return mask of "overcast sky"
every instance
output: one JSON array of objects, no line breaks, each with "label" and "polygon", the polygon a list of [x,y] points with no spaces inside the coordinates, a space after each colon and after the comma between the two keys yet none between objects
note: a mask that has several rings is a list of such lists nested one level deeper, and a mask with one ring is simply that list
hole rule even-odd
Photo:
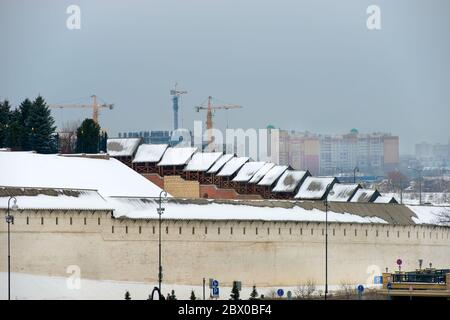
[{"label": "overcast sky", "polygon": [[[307,130],[320,133],[344,133],[355,127],[361,132],[385,131],[400,135],[401,153],[411,153],[416,142],[425,141],[446,143],[450,137],[450,1],[446,0],[227,0],[89,1],[34,1],[0,0],[0,99],[8,98],[15,105],[25,98],[41,94],[49,103],[70,102],[89,102],[88,96],[94,93],[106,101],[115,104],[115,110],[102,112],[100,123],[113,135],[119,132],[172,128],[172,113],[169,91],[175,82],[189,93],[183,97],[181,114],[184,127],[192,128],[194,119],[204,119],[204,114],[195,113],[193,108],[211,95],[223,101],[243,105],[243,109],[228,112],[230,127],[264,127],[269,124],[285,129]],[[381,8],[381,30],[369,31],[366,26],[366,8],[374,3]],[[81,7],[81,30],[69,30],[66,26],[66,9],[71,3]],[[91,116],[89,111],[57,110],[54,115],[58,125],[63,121]],[[218,127],[224,127],[226,115],[218,111],[215,118]]]}]

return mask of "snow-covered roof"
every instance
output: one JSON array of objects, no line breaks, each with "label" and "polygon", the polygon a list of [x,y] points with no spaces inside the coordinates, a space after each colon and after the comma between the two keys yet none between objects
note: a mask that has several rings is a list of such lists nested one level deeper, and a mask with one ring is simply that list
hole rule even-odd
[{"label": "snow-covered roof", "polygon": [[218,172],[228,161],[234,157],[234,155],[232,154],[225,154],[217,160],[214,164],[207,172],[213,174]]},{"label": "snow-covered roof", "polygon": [[249,180],[267,163],[265,162],[259,162],[251,161],[253,162],[248,162],[244,164],[232,181],[237,182],[249,182]]},{"label": "snow-covered roof", "polygon": [[39,188],[47,188],[82,189],[97,190],[102,197],[112,196],[151,197],[158,197],[161,189],[138,173],[114,158],[102,159],[96,159],[81,157],[68,157],[56,155],[47,155],[25,152],[0,152],[0,186]]},{"label": "snow-covered roof", "polygon": [[332,189],[328,195],[327,197],[328,201],[341,202],[348,202],[359,188],[361,188],[362,187],[358,184],[345,184],[335,183]]},{"label": "snow-covered roof", "polygon": [[17,200],[17,204],[20,210],[29,209],[49,209],[49,208],[57,210],[103,210],[112,211],[113,207],[107,203],[107,202],[97,191],[93,190],[65,189],[28,188],[22,188],[0,187],[0,208],[7,208],[7,204],[10,196],[14,196]]},{"label": "snow-covered roof", "polygon": [[274,183],[275,183],[278,178],[288,169],[288,166],[284,165],[276,165],[270,169],[258,183],[258,185],[263,186],[270,186]]},{"label": "snow-covered roof", "polygon": [[141,138],[109,138],[107,141],[107,152],[110,156],[114,157],[127,156],[133,156],[137,149],[141,141]]},{"label": "snow-covered roof", "polygon": [[151,163],[160,161],[164,153],[168,147],[168,145],[166,144],[143,144],[139,146],[135,156],[132,162],[135,163],[143,163],[147,162]]},{"label": "snow-covered roof", "polygon": [[[325,221],[325,210],[323,202],[315,202],[268,200],[223,200],[201,199],[182,199],[170,198],[164,204],[165,210],[163,219],[186,220],[236,220],[243,221],[247,220],[266,221],[312,221],[321,222]],[[333,202],[329,205],[328,220],[332,222],[365,223],[389,223],[403,225],[409,225],[422,220],[421,218],[416,218],[413,212],[405,206],[399,205],[393,205],[364,203],[358,204]],[[156,208],[158,204],[157,199],[133,199],[113,198],[115,209],[114,214],[115,218],[148,219],[158,219]]]},{"label": "snow-covered roof", "polygon": [[220,158],[224,155],[220,152],[198,152],[193,155],[191,160],[188,163],[184,170],[187,171],[199,171],[203,172],[206,171],[211,168],[212,165]]},{"label": "snow-covered roof", "polygon": [[378,192],[376,189],[359,189],[352,198],[351,201],[352,202],[370,202],[374,200],[373,198],[375,197]]},{"label": "snow-covered roof", "polygon": [[217,175],[217,176],[228,177],[226,176],[231,176],[237,172],[245,163],[249,161],[249,157],[233,157],[227,162],[225,164],[222,168]]},{"label": "snow-covered roof", "polygon": [[166,150],[161,160],[158,164],[158,166],[173,166],[184,165],[190,160],[193,155],[197,150],[197,148],[195,147],[171,147]]},{"label": "snow-covered roof", "polygon": [[257,183],[263,179],[264,177],[275,165],[274,163],[268,162],[269,163],[265,163],[263,167],[260,168],[250,180],[249,183]]},{"label": "snow-covered roof", "polygon": [[391,203],[398,203],[395,197],[389,196],[379,196],[372,202],[377,203],[386,203],[384,204]]},{"label": "snow-covered roof", "polygon": [[335,181],[335,177],[307,177],[300,187],[298,192],[295,196],[296,199],[315,200],[322,199],[328,191],[327,187],[332,187]]},{"label": "snow-covered roof", "polygon": [[278,192],[289,193],[294,192],[300,183],[305,177],[309,175],[308,171],[288,170],[286,170],[281,176],[278,181],[274,188],[273,187],[272,192]]},{"label": "snow-covered roof", "polygon": [[[414,212],[415,216],[412,217],[412,220],[417,224],[423,224],[442,225],[441,219],[443,215],[448,217],[450,214],[450,207],[438,206],[411,205],[406,205],[410,210]],[[447,224],[448,228],[450,225]],[[393,206],[396,207],[398,206]]]}]

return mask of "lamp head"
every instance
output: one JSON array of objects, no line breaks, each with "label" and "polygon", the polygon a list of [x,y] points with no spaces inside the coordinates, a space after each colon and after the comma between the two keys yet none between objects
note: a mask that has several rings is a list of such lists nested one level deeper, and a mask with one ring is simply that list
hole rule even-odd
[{"label": "lamp head", "polygon": [[13,211],[17,211],[19,208],[17,204],[17,199],[14,198],[13,201],[13,205],[12,203],[11,210]]}]

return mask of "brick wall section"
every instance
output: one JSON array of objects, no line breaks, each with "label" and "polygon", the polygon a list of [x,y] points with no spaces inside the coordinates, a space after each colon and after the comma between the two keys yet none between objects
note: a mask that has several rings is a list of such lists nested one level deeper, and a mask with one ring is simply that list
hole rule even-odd
[{"label": "brick wall section", "polygon": [[263,198],[259,195],[247,195],[239,194],[233,189],[221,189],[214,185],[200,185],[200,197],[204,198],[219,199],[261,199]]},{"label": "brick wall section", "polygon": [[162,177],[155,173],[151,173],[153,174],[142,174],[143,176],[159,187],[163,189],[164,189],[164,181]]},{"label": "brick wall section", "polygon": [[164,176],[164,186],[166,191],[170,194],[175,197],[192,198],[199,198],[200,193],[199,190],[199,181],[189,181],[185,180],[179,176]]}]

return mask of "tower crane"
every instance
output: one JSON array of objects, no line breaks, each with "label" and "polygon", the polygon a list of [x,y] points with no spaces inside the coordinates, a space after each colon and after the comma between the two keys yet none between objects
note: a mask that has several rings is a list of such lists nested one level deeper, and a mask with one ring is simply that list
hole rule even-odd
[{"label": "tower crane", "polygon": [[207,106],[203,105],[194,107],[196,111],[196,112],[200,112],[200,110],[206,110],[207,112],[206,124],[206,128],[208,131],[208,142],[210,145],[213,141],[212,140],[212,136],[211,129],[213,129],[213,110],[221,110],[238,109],[243,108],[242,106],[238,105],[231,104],[219,105],[212,105],[212,96],[209,96]]},{"label": "tower crane", "polygon": [[68,108],[92,108],[93,113],[92,118],[94,122],[98,124],[99,110],[101,108],[106,108],[112,111],[114,104],[107,104],[105,103],[101,104],[97,103],[97,98],[96,94],[91,96],[92,100],[92,104],[50,104],[49,107],[52,108],[61,108],[59,109]]},{"label": "tower crane", "polygon": [[179,104],[178,104],[180,96],[183,94],[187,94],[187,91],[181,90],[177,90],[177,84],[175,84],[174,89],[170,90],[170,95],[174,96],[172,97],[174,116],[174,130],[177,130],[178,128],[178,116]]}]

